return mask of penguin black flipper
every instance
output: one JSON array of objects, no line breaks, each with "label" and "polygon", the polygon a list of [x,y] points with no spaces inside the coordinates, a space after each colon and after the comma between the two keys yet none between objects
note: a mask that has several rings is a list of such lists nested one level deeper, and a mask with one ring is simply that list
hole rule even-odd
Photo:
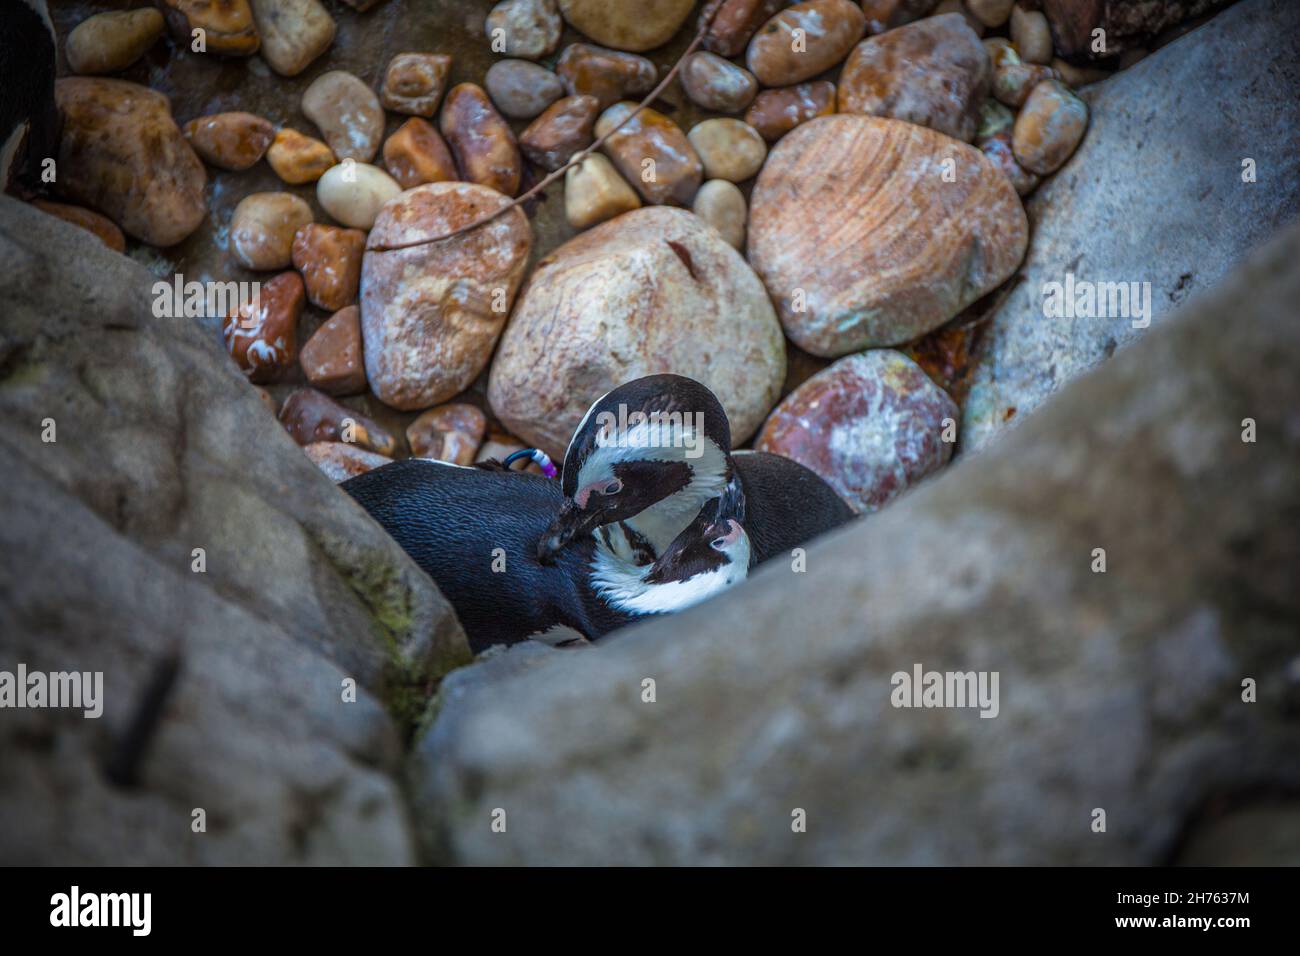
[{"label": "penguin black flipper", "polygon": [[853,510],[819,475],[794,460],[768,452],[742,450],[732,453],[732,460],[740,479],[746,502],[745,529],[751,542],[751,564],[758,564],[775,557],[789,556],[793,548],[804,546],[812,539],[845,524],[855,517]]}]

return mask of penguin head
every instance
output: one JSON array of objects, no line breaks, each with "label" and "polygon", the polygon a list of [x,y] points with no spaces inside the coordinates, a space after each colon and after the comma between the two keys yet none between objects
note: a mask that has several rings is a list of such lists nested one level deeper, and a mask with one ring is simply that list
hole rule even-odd
[{"label": "penguin head", "polygon": [[667,501],[673,514],[665,516],[673,534],[697,512],[706,500],[718,494],[730,476],[730,430],[724,409],[710,390],[690,378],[664,374],[635,379],[607,393],[591,406],[576,430],[564,457],[562,480],[564,504],[538,545],[538,557],[548,563],[560,549],[600,526],[633,518]]},{"label": "penguin head", "polygon": [[722,495],[712,499],[649,567],[634,568],[611,558],[609,552],[599,549],[593,571],[593,584],[605,600],[622,611],[646,615],[679,611],[716,595],[746,578],[750,562],[750,541],[743,527],[744,503],[738,482],[731,482]]},{"label": "penguin head", "polygon": [[648,584],[713,580],[714,587],[700,587],[704,597],[747,576],[750,558],[750,543],[742,523],[744,519],[744,499],[738,481],[732,480],[726,487],[723,494],[713,499],[702,508],[699,514],[673,541],[653,565],[645,578]]}]

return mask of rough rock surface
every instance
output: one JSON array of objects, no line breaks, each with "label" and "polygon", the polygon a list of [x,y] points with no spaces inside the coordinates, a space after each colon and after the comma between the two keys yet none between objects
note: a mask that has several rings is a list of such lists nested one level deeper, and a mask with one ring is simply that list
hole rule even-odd
[{"label": "rough rock surface", "polygon": [[1012,274],[1024,255],[1028,237],[1025,213],[1012,185],[977,149],[937,132],[898,120],[848,115],[815,118],[784,137],[772,151],[752,192],[748,242],[749,260],[767,288],[788,335],[803,349],[821,357],[835,357],[864,348],[905,343],[943,324]]},{"label": "rough rock surface", "polygon": [[959,14],[947,14],[921,20],[863,41],[856,46],[846,62],[838,86],[838,111],[890,117],[923,125],[969,143],[978,129],[980,106],[989,93],[991,74],[989,57],[976,34]]},{"label": "rough rock surface", "polygon": [[[1216,284],[1250,249],[1287,222],[1300,218],[1300,150],[1276,131],[1300,129],[1300,4],[1271,0],[1247,0],[1111,79],[1079,91],[1091,114],[1089,133],[1068,163],[1040,188],[1026,206],[1034,237],[1015,286],[997,308],[978,348],[959,443],[963,449],[977,448],[1030,411],[1063,384],[1145,333],[1131,318],[1045,318],[1045,285],[1065,282],[1067,274],[1092,283],[1150,283],[1151,325],[1158,324],[1189,296]],[[1257,182],[1242,182],[1245,159],[1252,159]],[[1229,113],[1205,111],[1206,102],[1234,103]],[[1248,64],[1241,59],[1242,50],[1252,50]]]},{"label": "rough rock surface", "polygon": [[714,391],[727,412],[736,445],[749,438],[777,399],[785,371],[784,342],[774,312],[755,274],[721,236],[692,213],[667,207],[651,207],[627,213],[575,237],[538,263],[525,288],[493,362],[487,397],[496,413],[512,432],[559,460],[589,405],[614,386],[645,375],[670,372],[696,378]]},{"label": "rough rock surface", "polygon": [[487,364],[521,282],[531,246],[531,232],[526,218],[517,206],[480,227],[450,239],[391,251],[374,251],[376,246],[394,245],[449,233],[506,204],[506,197],[485,186],[452,181],[415,187],[384,207],[371,233],[362,268],[361,307],[364,361],[370,387],[383,402],[400,409],[421,409],[440,403],[466,389]]},{"label": "rough rock surface", "polygon": [[845,357],[809,379],[784,398],[769,417],[755,443],[755,448],[792,458],[819,474],[858,512],[874,512],[950,460],[956,438],[957,405],[913,360],[895,350],[877,349]]},{"label": "rough rock surface", "polygon": [[[1148,0],[1138,3],[1109,0],[1043,0],[1042,7],[1050,26],[1055,46],[1064,57],[1091,59],[1120,52],[1145,43],[1150,35],[1171,27],[1188,18],[1204,15],[1230,0]],[[1092,51],[1094,32],[1097,28],[1105,31],[1106,47],[1104,54]]]},{"label": "rough rock surface", "polygon": [[[1300,290],[1300,229],[1162,331],[1070,388],[992,453],[968,458],[887,510],[811,545],[803,575],[772,561],[719,601],[608,637],[598,648],[540,661],[523,673],[446,700],[413,756],[410,772],[419,828],[433,859],[462,863],[1037,864],[1152,864],[1174,851],[1186,821],[1219,795],[1257,786],[1296,790],[1300,723],[1287,705],[1300,609],[1299,481],[1300,327],[1292,318]],[[895,709],[893,674],[925,669],[999,672],[998,716],[985,720],[971,708]],[[1258,416],[1258,442],[1242,443],[1240,421]],[[1258,681],[1257,702],[1243,703],[1241,681]],[[493,809],[508,813],[507,833],[492,832]],[[1108,551],[1107,573],[1090,570],[1098,547]],[[1107,811],[1107,832],[1092,832],[1093,809]],[[656,681],[656,703],[642,702],[643,679]],[[806,833],[791,832],[795,809],[806,811]]]},{"label": "rough rock surface", "polygon": [[[393,775],[402,747],[392,714],[406,719],[420,704],[428,681],[467,659],[467,646],[445,600],[388,536],[324,477],[285,433],[217,344],[194,320],[151,317],[151,276],[83,231],[0,196],[0,289],[7,305],[0,319],[0,451],[6,466],[0,497],[0,660],[41,670],[103,671],[103,717],[93,721],[72,710],[6,710],[0,730],[0,817],[23,825],[0,827],[0,858],[11,863],[398,863],[412,860],[408,819]],[[151,683],[174,653],[180,662],[150,744],[134,762],[123,738]],[[342,703],[342,681],[350,676],[358,684],[355,703]],[[193,808],[206,810],[206,833],[191,832]],[[56,442],[42,442],[46,418],[54,419]],[[206,571],[192,570],[201,546]]]}]

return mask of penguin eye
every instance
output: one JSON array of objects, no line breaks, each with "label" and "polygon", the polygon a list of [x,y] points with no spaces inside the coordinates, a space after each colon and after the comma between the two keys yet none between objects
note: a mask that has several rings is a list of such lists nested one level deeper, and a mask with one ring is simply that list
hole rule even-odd
[{"label": "penguin eye", "polygon": [[726,540],[723,536],[715,539],[710,542],[710,547],[720,552],[724,550],[726,545]]},{"label": "penguin eye", "polygon": [[618,493],[623,489],[623,484],[621,480],[616,478],[609,483],[601,490],[601,494],[606,495],[613,495]]}]

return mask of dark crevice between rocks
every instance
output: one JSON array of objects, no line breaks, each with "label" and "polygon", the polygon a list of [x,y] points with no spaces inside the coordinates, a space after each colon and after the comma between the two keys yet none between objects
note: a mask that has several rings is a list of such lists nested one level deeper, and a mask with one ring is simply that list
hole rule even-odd
[{"label": "dark crevice between rocks", "polygon": [[[1300,818],[1300,788],[1265,783],[1241,787],[1214,794],[1202,800],[1196,809],[1186,815],[1163,857],[1154,864],[1159,867],[1206,864],[1197,851],[1197,846],[1210,831],[1234,816],[1256,810],[1276,810],[1285,812]],[[1245,846],[1240,851],[1249,854],[1258,853],[1267,854],[1271,848],[1263,846]],[[1225,865],[1235,862],[1261,862],[1247,859],[1239,861],[1228,860],[1216,861]]]},{"label": "dark crevice between rocks", "polygon": [[31,348],[30,342],[10,342],[0,344],[0,383],[8,383],[11,379],[15,378],[24,367],[30,364],[29,359]]},{"label": "dark crevice between rocks", "polygon": [[139,696],[130,722],[111,744],[111,748],[103,767],[104,775],[114,786],[124,789],[133,789],[139,786],[144,763],[151,745],[156,737],[181,671],[182,655],[178,644],[162,658],[155,662]]}]

